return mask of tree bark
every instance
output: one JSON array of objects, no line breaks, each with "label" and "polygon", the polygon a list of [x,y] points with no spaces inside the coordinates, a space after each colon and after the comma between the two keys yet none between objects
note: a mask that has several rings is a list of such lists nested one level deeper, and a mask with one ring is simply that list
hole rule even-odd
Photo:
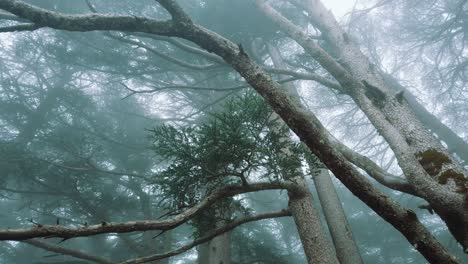
[{"label": "tree bark", "polygon": [[[303,189],[302,193],[295,193],[289,192],[289,209],[294,219],[308,263],[339,263],[333,248],[322,225],[318,211],[313,203],[313,197],[300,166],[295,168],[294,175],[285,175],[286,180],[290,181],[298,186],[298,188]],[[275,66],[279,67],[284,66],[279,54],[275,46],[267,45],[269,52]],[[269,119],[276,121],[270,129],[279,132],[287,125],[274,112]],[[286,92],[292,96],[296,100],[300,100],[297,91],[291,83],[283,85]],[[282,157],[286,158],[294,155],[292,151],[287,147],[279,150]],[[291,137],[287,134],[283,134],[280,141],[289,143],[286,146],[292,145]],[[299,160],[299,156],[294,158]]]},{"label": "tree bark", "polygon": [[318,61],[341,85],[363,111],[379,132],[386,140],[394,152],[399,164],[417,195],[427,200],[445,222],[453,235],[459,243],[464,244],[463,219],[463,195],[459,191],[466,192],[466,172],[460,165],[448,152],[437,139],[433,137],[414,115],[406,102],[399,99],[397,95],[391,93],[379,73],[337,23],[332,14],[317,0],[309,0],[305,1],[291,0],[295,4],[307,11],[312,22],[322,33],[323,37],[332,47],[334,53],[340,60],[335,60],[317,44],[301,29],[288,20],[262,0],[257,0],[259,8]]},{"label": "tree bark", "polygon": [[427,110],[424,106],[420,104],[415,96],[407,89],[398,82],[395,78],[388,74],[381,72],[382,76],[389,87],[393,89],[394,93],[401,93],[404,99],[406,100],[417,117],[423,124],[426,127],[436,134],[441,140],[447,144],[447,148],[450,153],[456,153],[463,161],[463,165],[468,165],[468,143],[464,141],[461,137],[443,123],[435,116]]},{"label": "tree bark", "polygon": [[[345,264],[358,264],[362,262],[358,249],[352,236],[351,230],[346,218],[339,199],[327,171],[321,168],[321,174],[312,174],[312,175],[318,195],[327,223],[335,248],[336,254],[340,263]],[[267,44],[268,51],[275,67],[283,69],[287,69],[287,65],[284,62],[278,49],[271,44]],[[299,94],[294,84],[288,83],[283,85],[296,100],[299,100]],[[308,161],[309,165],[312,170],[315,165]],[[309,239],[305,238],[301,241],[309,241]],[[310,230],[308,232],[314,232],[316,231]],[[306,184],[304,180],[301,183]]]},{"label": "tree bark", "polygon": [[338,264],[339,262],[321,223],[319,214],[313,203],[313,198],[306,181],[304,177],[297,177],[290,180],[293,181],[304,190],[302,194],[289,193],[289,203],[288,207],[294,219],[305,254],[309,264],[315,263],[332,264],[330,263]]},{"label": "tree bark", "polygon": [[209,255],[207,264],[228,264],[231,262],[230,259],[230,233],[228,232],[223,234],[212,239],[208,244]]},{"label": "tree bark", "polygon": [[352,232],[343,210],[341,203],[331,180],[328,170],[322,168],[319,173],[313,174],[313,178],[321,205],[335,246],[338,258],[341,264],[356,264],[363,263],[359,250],[353,238]]},{"label": "tree bark", "polygon": [[[367,181],[336,149],[332,148],[324,128],[317,118],[306,111],[283,91],[278,83],[273,81],[259,66],[252,62],[241,46],[235,44],[225,38],[194,23],[188,17],[173,0],[161,0],[157,1],[172,15],[172,20],[162,21],[146,18],[125,17],[94,15],[63,15],[37,8],[24,3],[11,0],[2,0],[0,4],[0,8],[40,25],[61,29],[76,31],[105,30],[115,30],[139,32],[184,38],[197,44],[204,49],[220,56],[247,80],[246,81],[267,101],[274,110],[324,164],[359,198],[382,217],[400,231],[406,238],[427,260],[433,263],[459,263],[457,259],[451,256],[445,249],[427,230],[419,221],[414,213],[400,206]],[[92,227],[94,232],[83,232],[89,234],[99,232],[113,232],[105,228]],[[439,186],[435,183],[431,185],[424,184],[427,190]],[[461,206],[462,198],[456,197],[455,206]],[[414,159],[404,153],[396,153],[403,158]],[[29,230],[22,236],[29,238],[31,234]],[[419,173],[420,167],[414,167],[415,173]],[[410,172],[412,167],[408,166],[403,169]],[[62,231],[47,229],[44,234],[50,231]],[[4,237],[13,235],[7,232]],[[462,215],[455,216],[463,220]]]}]

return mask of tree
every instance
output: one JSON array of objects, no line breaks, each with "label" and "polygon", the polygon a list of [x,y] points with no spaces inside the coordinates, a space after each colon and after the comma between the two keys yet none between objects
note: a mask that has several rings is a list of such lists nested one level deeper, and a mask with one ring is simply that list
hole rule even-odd
[{"label": "tree", "polygon": [[[328,79],[314,73],[303,74],[283,69],[265,69],[274,72],[314,80],[349,96],[359,107],[393,151],[400,167],[405,175],[404,180],[388,174],[370,160],[354,152],[331,137],[315,115],[306,110],[301,104],[290,97],[248,54],[247,47],[236,44],[197,24],[174,1],[164,0],[157,1],[171,16],[171,20],[158,20],[145,17],[90,15],[78,16],[61,14],[34,7],[19,1],[4,1],[0,2],[0,8],[17,16],[11,18],[18,21],[30,20],[30,23],[5,27],[2,31],[34,30],[45,26],[72,31],[113,30],[183,38],[193,42],[209,52],[215,53],[238,72],[269,104],[273,109],[320,160],[358,197],[383,218],[400,231],[414,247],[432,263],[457,263],[419,221],[415,213],[399,205],[372,185],[354,166],[358,166],[384,185],[425,199],[433,210],[443,219],[454,237],[466,248],[464,228],[466,224],[466,171],[461,164],[423,124],[406,99],[404,91],[395,92],[392,85],[382,72],[365,57],[352,38],[341,28],[333,17],[318,0],[289,2],[307,12],[306,20],[321,34],[312,36],[281,13],[265,1],[256,1],[259,8],[288,35],[298,43],[334,80]],[[107,232],[132,230],[129,224],[103,225],[78,232],[72,228],[51,228],[42,226],[40,230],[8,231],[0,232],[0,237],[22,239],[38,236],[55,235],[67,238],[72,230],[74,235],[89,235]],[[146,222],[139,228],[166,228],[166,223]],[[218,58],[196,48],[184,47],[219,62]],[[215,197],[242,192],[236,189],[220,191]],[[243,191],[251,191],[266,187],[253,185]],[[287,188],[292,186],[272,186],[268,188]],[[185,220],[191,213],[178,216]],[[178,220],[168,226],[179,225]]]}]

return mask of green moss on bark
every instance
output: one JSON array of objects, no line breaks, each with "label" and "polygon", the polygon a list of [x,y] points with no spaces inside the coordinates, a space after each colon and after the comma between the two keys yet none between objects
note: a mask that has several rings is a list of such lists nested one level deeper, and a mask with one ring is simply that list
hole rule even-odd
[{"label": "green moss on bark", "polygon": [[437,181],[441,184],[447,184],[449,179],[452,179],[455,183],[457,187],[457,192],[462,193],[467,193],[468,189],[467,184],[467,180],[462,173],[459,173],[453,170],[454,169],[450,169],[441,174],[441,175]]},{"label": "green moss on bark", "polygon": [[450,164],[451,160],[445,154],[440,152],[435,149],[430,149],[423,152],[418,153],[419,159],[420,157],[419,162],[425,170],[429,175],[434,176],[438,174],[441,170],[442,166],[445,164]]}]

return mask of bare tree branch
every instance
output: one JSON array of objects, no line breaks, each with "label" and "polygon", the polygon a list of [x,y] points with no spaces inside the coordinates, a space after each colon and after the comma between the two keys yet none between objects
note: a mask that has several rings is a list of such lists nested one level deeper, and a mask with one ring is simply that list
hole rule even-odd
[{"label": "bare tree branch", "polygon": [[[18,16],[30,19],[35,23],[72,31],[101,30],[114,30],[143,32],[169,36],[181,37],[191,41],[210,52],[216,53],[244,77],[257,92],[264,97],[274,110],[302,140],[352,192],[387,221],[397,228],[417,250],[421,252],[431,263],[459,263],[431,234],[420,222],[415,213],[396,203],[370,183],[335,149],[331,147],[324,130],[325,129],[316,116],[312,115],[285,93],[277,82],[273,81],[258,65],[253,62],[240,46],[217,34],[199,25],[187,22],[161,21],[145,18],[122,16],[113,17],[97,15],[84,16],[64,15],[37,8],[21,2],[9,0],[2,0],[0,4],[0,8],[9,11]],[[145,221],[110,224],[94,225],[87,228],[67,228],[48,226],[26,229],[0,230],[0,239],[19,240],[42,236],[55,236],[66,237],[85,236],[109,232],[128,232],[152,229],[166,230],[181,224],[206,205],[214,201],[207,198],[201,203],[169,220],[159,221]],[[327,70],[335,72],[336,78],[345,89],[356,88],[365,91],[366,87],[361,81],[354,78],[331,58],[319,57],[328,61]],[[435,200],[447,207],[458,209],[463,202],[461,196],[450,195],[450,199],[438,196],[439,186],[434,182],[421,182],[430,194],[435,194],[430,199]],[[411,151],[406,149],[406,144],[404,149],[398,153],[400,159],[408,159],[411,165],[418,164]],[[401,135],[392,127],[388,127],[389,131],[380,122],[378,129],[392,137],[388,140],[402,141],[391,138]],[[180,9],[172,10],[176,5],[174,1],[158,1],[176,18]],[[412,176],[427,176],[422,167],[417,167]],[[324,55],[312,50],[314,57]],[[252,185],[244,188],[252,189]],[[371,101],[365,101],[369,106]],[[411,169],[409,164],[405,169]],[[232,189],[226,193],[233,193]]]},{"label": "bare tree branch", "polygon": [[114,264],[111,261],[101,257],[90,255],[84,252],[76,250],[72,250],[67,248],[61,247],[48,243],[34,239],[30,239],[32,240],[25,240],[21,242],[28,244],[29,244],[36,247],[41,248],[48,251],[59,253],[59,254],[71,256],[80,259],[91,261],[96,263],[105,264]]},{"label": "bare tree branch", "polygon": [[13,14],[21,18],[29,20],[38,25],[45,27],[49,27],[71,31],[113,30],[139,32],[143,32],[164,35],[176,35],[179,30],[173,21],[160,21],[144,17],[122,16],[112,16],[96,14],[84,15],[69,15],[59,13],[45,9],[39,8],[21,1],[9,0],[2,0],[0,3],[0,8]]},{"label": "bare tree branch", "polygon": [[27,23],[30,22],[29,20],[18,17],[14,15],[10,14],[9,13],[0,11],[0,19],[5,20],[9,20],[19,22],[23,22]]},{"label": "bare tree branch", "polygon": [[358,167],[362,169],[370,176],[378,182],[385,186],[390,188],[396,190],[417,196],[410,184],[406,180],[405,178],[399,177],[395,175],[392,175],[386,172],[370,159],[349,148],[345,145],[329,134],[329,138],[334,147],[338,150],[352,163]]},{"label": "bare tree branch", "polygon": [[215,54],[210,53],[202,49],[186,44],[181,41],[174,38],[167,37],[144,33],[132,33],[132,35],[142,37],[148,38],[161,41],[165,41],[171,44],[172,44],[180,49],[190,53],[198,55],[205,58],[211,61],[221,64],[225,64],[225,62],[222,58]]},{"label": "bare tree branch", "polygon": [[187,221],[197,213],[220,199],[244,193],[259,191],[263,190],[284,189],[300,194],[300,190],[290,183],[284,182],[282,183],[257,183],[246,186],[228,186],[213,192],[196,205],[179,214],[167,219],[161,220],[148,220],[132,221],[120,223],[103,222],[99,224],[89,225],[79,227],[73,226],[68,227],[59,225],[37,225],[31,228],[7,229],[0,230],[0,240],[14,240],[18,241],[41,237],[58,237],[66,239],[78,237],[90,236],[107,233],[124,233],[140,231],[155,230],[169,230],[178,226]]},{"label": "bare tree branch", "polygon": [[191,19],[182,9],[174,0],[156,0],[159,4],[165,8],[171,15],[173,20],[178,22],[179,23],[184,23],[191,24],[193,23]]},{"label": "bare tree branch", "polygon": [[41,26],[34,24],[20,24],[22,25],[17,25],[4,27],[0,27],[0,33],[10,32],[29,31],[33,31],[37,29],[41,28]]},{"label": "bare tree branch", "polygon": [[160,57],[179,66],[188,68],[194,70],[206,70],[214,68],[220,66],[216,64],[199,65],[189,63],[173,57],[167,55],[144,43],[140,41],[137,41],[126,38],[121,37],[117,37],[110,34],[105,35],[109,37],[128,44],[135,45],[152,53],[159,57]]},{"label": "bare tree branch", "polygon": [[210,232],[204,236],[195,240],[191,243],[181,247],[175,250],[160,254],[151,255],[145,257],[128,260],[118,264],[131,264],[144,263],[148,262],[162,259],[177,255],[182,253],[196,246],[211,240],[215,237],[227,232],[228,232],[241,225],[247,223],[265,219],[283,217],[292,215],[288,210],[283,210],[275,212],[261,214],[254,216],[248,217],[231,222],[222,227],[216,229]]},{"label": "bare tree branch", "polygon": [[312,80],[317,82],[325,86],[333,89],[343,93],[345,91],[344,90],[338,82],[314,73],[303,73],[285,69],[281,69],[269,67],[264,69],[266,70],[265,71],[272,73],[291,76],[301,80]]}]

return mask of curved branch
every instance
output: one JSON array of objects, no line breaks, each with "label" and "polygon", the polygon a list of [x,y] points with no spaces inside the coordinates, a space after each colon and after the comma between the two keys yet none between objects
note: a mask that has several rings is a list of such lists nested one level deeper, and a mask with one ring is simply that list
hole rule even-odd
[{"label": "curved branch", "polygon": [[193,217],[197,213],[210,205],[223,198],[234,196],[239,194],[264,190],[285,189],[294,192],[301,192],[293,184],[285,182],[281,183],[257,183],[246,186],[228,186],[213,192],[196,205],[173,217],[162,220],[148,220],[132,221],[119,223],[103,222],[100,224],[80,226],[72,226],[68,227],[59,225],[37,225],[31,228],[7,229],[0,230],[0,240],[14,240],[19,241],[41,237],[58,237],[66,239],[77,237],[91,236],[108,233],[125,233],[138,231],[159,230],[170,230],[184,223]]},{"label": "curved branch", "polygon": [[192,20],[191,19],[182,9],[174,0],[156,0],[159,4],[167,10],[172,17],[173,20],[178,22],[179,23],[183,23],[192,24]]},{"label": "curved branch", "polygon": [[4,27],[0,27],[0,33],[12,32],[27,31],[33,31],[37,29],[41,28],[41,26],[34,24],[22,24],[18,25]]},{"label": "curved branch", "polygon": [[219,65],[213,64],[202,65],[192,64],[184,61],[170,56],[158,51],[154,48],[147,45],[141,42],[135,41],[130,39],[119,37],[114,36],[110,34],[105,35],[111,38],[128,44],[135,45],[141,48],[145,49],[153,54],[166,60],[182,67],[184,67],[195,70],[206,70],[214,68],[218,66]]},{"label": "curved branch", "polygon": [[[230,87],[220,88],[205,87],[197,86],[176,85],[170,86],[155,87],[152,89],[140,90],[136,90],[129,87],[125,84],[121,83],[125,88],[131,92],[123,98],[126,98],[135,94],[149,93],[153,93],[165,90],[191,90],[206,91],[221,92],[236,91],[250,87],[250,85],[248,84]],[[286,83],[298,80],[296,77],[291,77],[278,81],[278,83]]]},{"label": "curved branch", "polygon": [[164,35],[173,35],[180,30],[173,21],[161,21],[144,17],[124,16],[113,16],[96,14],[84,15],[71,15],[59,13],[28,4],[21,1],[9,0],[2,0],[0,3],[0,8],[13,14],[22,19],[28,20],[42,27],[51,27],[57,29],[61,29],[69,31],[79,31],[110,30],[142,32]]},{"label": "curved branch", "polygon": [[186,44],[179,40],[173,38],[162,36],[155,35],[144,33],[132,33],[133,36],[148,38],[155,40],[161,41],[165,41],[171,44],[172,44],[180,49],[190,53],[198,55],[204,57],[204,58],[219,64],[226,64],[224,60],[222,58],[215,54],[210,53],[202,49]]},{"label": "curved branch", "polygon": [[344,90],[338,82],[314,73],[303,73],[285,69],[281,69],[269,67],[264,69],[266,72],[284,75],[288,75],[303,80],[312,80],[317,82],[325,86],[333,89],[343,93],[345,91]]},{"label": "curved branch", "polygon": [[90,255],[81,251],[68,249],[69,248],[60,247],[52,244],[37,240],[33,239],[31,240],[26,240],[21,242],[26,243],[39,248],[49,251],[59,253],[59,254],[71,256],[76,258],[91,261],[96,263],[105,264],[111,264],[115,263],[111,261],[101,257]]},{"label": "curved branch", "polygon": [[27,23],[30,22],[29,20],[18,17],[12,14],[10,14],[6,12],[1,12],[0,10],[0,19],[3,20],[8,20],[12,21],[21,22]]},{"label": "curved branch", "polygon": [[387,187],[396,190],[413,195],[417,195],[410,184],[404,178],[393,175],[386,172],[381,168],[377,164],[367,157],[359,153],[354,151],[339,141],[330,134],[329,135],[329,139],[331,144],[339,151],[344,155],[346,159],[358,167],[362,169],[370,176],[378,182]]},{"label": "curved branch", "polygon": [[151,255],[145,257],[128,260],[118,264],[131,264],[144,263],[148,262],[162,259],[177,255],[189,250],[194,247],[201,244],[209,241],[215,237],[230,231],[239,226],[243,224],[260,220],[280,217],[291,216],[291,213],[285,209],[280,211],[268,213],[261,214],[254,216],[236,220],[210,232],[206,235],[202,237],[195,240],[191,243],[181,247],[175,250],[160,254]]},{"label": "curved branch", "polygon": [[[206,51],[184,43],[180,41],[173,38],[155,35],[143,33],[134,33],[133,36],[148,38],[160,41],[165,41],[183,50],[193,54],[198,55],[213,62],[221,64],[226,65],[222,58],[214,54],[207,52]],[[327,87],[331,88],[340,92],[344,92],[342,87],[338,82],[314,73],[304,73],[286,69],[280,69],[272,67],[264,67],[265,71],[272,73],[286,75],[302,80],[310,80],[315,81]]]},{"label": "curved branch", "polygon": [[[283,91],[278,83],[274,81],[256,64],[247,55],[242,48],[225,38],[197,24],[177,23],[170,21],[163,22],[145,18],[124,17],[92,16],[83,16],[63,15],[40,9],[20,2],[9,0],[1,0],[0,9],[5,9],[19,16],[59,29],[74,31],[97,30],[116,30],[142,32],[179,37],[192,41],[208,51],[213,52],[220,56],[247,80],[256,91],[265,98],[274,110],[302,140],[352,192],[383,218],[397,228],[415,248],[425,256],[428,261],[435,263],[460,263],[457,259],[450,255],[447,251],[420,222],[415,213],[399,205],[367,181],[338,151],[331,147],[323,126],[317,118],[306,111],[303,107],[293,100]],[[167,230],[187,220],[187,211],[175,217],[182,218],[175,225],[166,221],[151,221],[150,226],[146,225],[146,221],[116,224],[93,225],[90,233],[86,228],[77,228],[55,229],[49,226],[26,229],[6,230],[0,231],[0,239],[7,237],[16,237],[17,240],[26,239],[36,236],[56,235],[73,237],[79,235],[83,236],[109,232],[128,232],[144,230],[149,227],[162,230]],[[344,80],[339,81],[346,90],[349,84],[354,84],[364,90],[362,83],[346,76],[337,76]],[[200,209],[191,208],[188,215],[192,215]],[[456,205],[461,204],[461,199],[457,196],[454,200]],[[335,67],[341,67],[335,62],[330,62]],[[400,155],[406,158],[407,152]],[[175,3],[169,0],[160,2],[166,2]]]}]

